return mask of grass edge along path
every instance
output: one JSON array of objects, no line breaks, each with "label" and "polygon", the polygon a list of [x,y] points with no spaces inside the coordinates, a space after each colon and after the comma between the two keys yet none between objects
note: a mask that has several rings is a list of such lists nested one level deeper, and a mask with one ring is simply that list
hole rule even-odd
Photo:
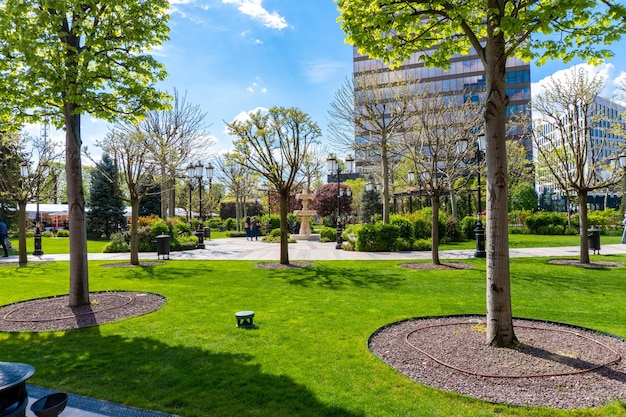
[{"label": "grass edge along path", "polygon": [[[184,416],[347,416],[626,416],[626,404],[615,402],[599,409],[566,411],[492,404],[421,386],[391,368],[367,351],[367,338],[379,327],[405,318],[457,314],[484,314],[484,260],[471,259],[474,269],[449,271],[420,271],[398,268],[398,261],[357,262],[319,261],[311,268],[274,270],[256,268],[253,261],[168,261],[162,265],[128,268],[102,268],[103,262],[90,262],[90,290],[124,290],[157,292],[169,298],[165,306],[155,313],[98,327],[55,333],[0,333],[1,360],[30,363],[37,369],[31,384]],[[626,293],[624,268],[596,270],[550,265],[545,258],[511,259],[513,310],[515,316],[570,323],[626,337],[626,309],[622,308]],[[55,262],[24,267],[6,266],[0,279],[0,304],[67,293],[68,262]],[[255,311],[256,330],[236,329],[234,312],[249,309]],[[626,256],[601,257],[615,261],[626,262]]]}]

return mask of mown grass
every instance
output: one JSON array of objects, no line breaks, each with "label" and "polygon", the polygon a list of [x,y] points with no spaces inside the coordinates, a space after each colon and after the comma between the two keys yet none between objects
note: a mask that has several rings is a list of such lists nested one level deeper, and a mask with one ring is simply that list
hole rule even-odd
[{"label": "mown grass", "polygon": [[[90,291],[121,290],[157,292],[169,298],[165,306],[155,313],[93,328],[51,333],[0,333],[1,360],[31,363],[37,370],[30,382],[53,389],[67,391],[184,416],[343,416],[626,416],[626,404],[614,402],[600,409],[567,411],[492,404],[425,387],[406,378],[373,356],[367,349],[367,338],[379,327],[403,319],[420,316],[485,313],[485,260],[471,259],[475,269],[448,271],[421,271],[399,268],[396,261],[353,262],[319,261],[311,268],[278,270],[259,269],[248,261],[169,261],[161,265],[129,268],[105,268],[106,262],[90,262]],[[626,337],[626,268],[594,270],[551,265],[541,258],[511,259],[513,309],[515,316],[557,321],[588,327]],[[68,293],[68,262],[55,262],[22,267],[4,266],[0,278],[0,304]],[[234,312],[254,309],[256,330],[236,329]],[[592,258],[626,262],[626,256],[601,256]]]}]

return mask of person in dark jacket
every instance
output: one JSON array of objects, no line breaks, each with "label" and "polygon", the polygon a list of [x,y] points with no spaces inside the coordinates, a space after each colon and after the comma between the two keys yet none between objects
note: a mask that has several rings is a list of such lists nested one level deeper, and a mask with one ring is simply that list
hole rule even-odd
[{"label": "person in dark jacket", "polygon": [[2,248],[4,252],[4,257],[8,257],[8,250],[6,244],[6,240],[8,236],[8,229],[6,223],[4,223],[1,219],[0,221],[0,240]]}]

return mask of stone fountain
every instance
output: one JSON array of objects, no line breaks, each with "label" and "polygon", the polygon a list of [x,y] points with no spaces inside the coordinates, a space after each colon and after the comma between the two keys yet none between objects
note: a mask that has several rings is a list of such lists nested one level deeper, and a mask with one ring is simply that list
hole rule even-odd
[{"label": "stone fountain", "polygon": [[291,237],[297,240],[303,240],[320,241],[320,234],[313,234],[311,231],[311,227],[309,219],[317,214],[315,210],[311,210],[310,207],[311,200],[313,199],[313,195],[309,193],[296,194],[296,197],[298,200],[302,200],[303,210],[294,210],[294,215],[301,217],[301,222],[299,232],[298,234],[292,234]]}]

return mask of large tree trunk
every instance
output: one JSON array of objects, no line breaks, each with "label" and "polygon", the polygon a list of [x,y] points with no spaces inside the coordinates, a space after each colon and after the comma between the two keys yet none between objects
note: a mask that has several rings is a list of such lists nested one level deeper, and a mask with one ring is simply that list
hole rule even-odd
[{"label": "large tree trunk", "polygon": [[131,265],[139,265],[139,257],[138,253],[139,239],[139,227],[138,222],[139,200],[134,198],[131,202],[131,226],[130,233],[131,231],[130,254],[130,261]]},{"label": "large tree trunk", "polygon": [[[486,342],[492,346],[503,347],[512,347],[517,341],[513,328],[510,286],[509,254],[508,241],[508,191],[506,137],[506,108],[509,100],[506,94],[505,76],[506,66],[505,43],[503,35],[492,33],[495,29],[491,26],[485,54],[485,63],[487,98],[485,110],[486,133],[487,195],[487,225],[486,229],[487,253],[487,271],[486,288],[487,310],[487,331]],[[489,7],[498,9],[495,0],[489,0]]]},{"label": "large tree trunk", "polygon": [[80,114],[73,114],[77,110],[73,104],[66,104],[64,108],[64,114],[66,122],[66,175],[69,223],[70,253],[70,283],[69,306],[74,307],[89,305],[89,292],[86,226],[85,217],[85,201],[83,187],[81,152]]},{"label": "large tree trunk", "polygon": [[438,221],[440,205],[440,196],[436,194],[431,197],[432,207],[431,225],[432,247],[431,254],[432,252],[432,263],[436,265],[440,265],[441,263],[439,258],[439,254],[438,250],[439,246],[439,225]]},{"label": "large tree trunk", "polygon": [[18,231],[19,235],[18,238],[18,242],[19,266],[26,266],[27,264],[26,232],[26,201],[19,201],[18,204],[19,214],[18,219]]},{"label": "large tree trunk", "polygon": [[580,231],[579,229],[580,243],[580,262],[584,264],[590,264],[588,237],[588,219],[587,198],[587,194],[586,190],[580,191],[579,189],[578,194],[579,218],[579,223]]},{"label": "large tree trunk", "polygon": [[280,264],[287,265],[289,264],[288,239],[289,237],[287,217],[288,213],[287,212],[289,193],[285,190],[281,190],[280,193],[280,258]]}]

